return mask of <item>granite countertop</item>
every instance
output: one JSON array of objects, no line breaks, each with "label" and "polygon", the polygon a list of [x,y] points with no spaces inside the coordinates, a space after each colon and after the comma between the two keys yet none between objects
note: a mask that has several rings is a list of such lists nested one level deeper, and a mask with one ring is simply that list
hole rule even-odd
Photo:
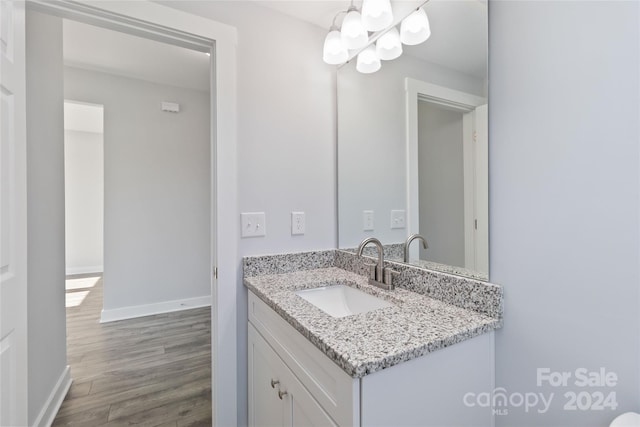
[{"label": "granite countertop", "polygon": [[[428,296],[400,288],[388,292],[368,284],[368,278],[336,267],[330,267],[279,274],[270,274],[244,278],[244,284],[319,349],[352,377],[358,378],[412,359],[501,327],[503,320],[484,315],[472,310],[459,307]],[[334,318],[297,295],[294,291],[338,284],[348,285],[391,302],[394,306],[340,318]]]},{"label": "granite countertop", "polygon": [[[411,259],[408,263],[416,266],[421,268],[425,268],[446,273],[462,276],[477,280],[488,281],[488,274],[480,272],[462,267],[449,265],[426,260],[418,259]],[[397,262],[403,262],[401,260]]]}]

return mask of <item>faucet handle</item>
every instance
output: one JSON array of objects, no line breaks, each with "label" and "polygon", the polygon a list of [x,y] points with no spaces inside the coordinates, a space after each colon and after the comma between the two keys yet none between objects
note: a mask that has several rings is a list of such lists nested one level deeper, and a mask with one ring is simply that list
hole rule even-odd
[{"label": "faucet handle", "polygon": [[365,266],[367,266],[369,270],[369,279],[374,280],[374,282],[377,278],[376,277],[376,270],[377,264],[373,263],[365,263]]},{"label": "faucet handle", "polygon": [[397,271],[390,268],[391,267],[387,267],[385,268],[384,269],[384,284],[388,285],[390,289],[394,289],[395,285],[394,286],[393,281],[394,277],[399,276],[400,272]]}]

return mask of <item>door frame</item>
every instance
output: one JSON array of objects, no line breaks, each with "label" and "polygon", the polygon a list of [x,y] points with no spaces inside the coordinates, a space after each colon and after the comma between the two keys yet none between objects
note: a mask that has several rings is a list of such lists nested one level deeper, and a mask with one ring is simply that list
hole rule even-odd
[{"label": "door frame", "polygon": [[237,330],[236,322],[237,308],[236,298],[238,278],[237,164],[236,143],[237,136],[236,119],[236,65],[237,31],[235,27],[144,0],[119,2],[83,0],[76,1],[68,0],[28,0],[28,7],[48,14],[149,38],[159,41],[211,53],[210,77],[211,127],[210,141],[211,155],[211,231],[212,363],[212,408],[214,425],[235,425],[237,421]]},{"label": "door frame", "polygon": [[[406,110],[406,126],[407,204],[407,234],[419,233],[419,180],[418,147],[419,143],[418,130],[418,101],[424,101],[446,107],[463,113],[463,154],[464,170],[475,170],[476,166],[474,160],[476,156],[473,150],[473,138],[472,133],[475,126],[475,108],[488,103],[486,98],[463,92],[415,79],[406,77],[405,82]],[[464,186],[465,210],[464,214],[465,232],[465,268],[475,269],[475,232],[469,226],[474,220],[475,201],[474,194],[476,185],[474,177],[465,173],[464,180]],[[411,250],[411,256],[416,257],[419,249],[416,244]]]},{"label": "door frame", "polygon": [[1,127],[0,168],[3,186],[0,204],[0,219],[2,226],[0,248],[1,255],[0,260],[0,424],[17,425],[26,425],[28,420],[28,332],[27,303],[28,299],[27,244],[27,180],[26,91],[25,6],[23,1],[2,1],[0,8],[0,38],[3,46],[0,50],[0,117]]}]

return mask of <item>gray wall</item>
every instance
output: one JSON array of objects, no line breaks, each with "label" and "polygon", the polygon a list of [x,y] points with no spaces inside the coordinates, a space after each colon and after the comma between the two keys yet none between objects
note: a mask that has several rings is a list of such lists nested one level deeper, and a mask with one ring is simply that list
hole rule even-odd
[{"label": "gray wall", "polygon": [[28,10],[26,15],[27,125],[27,170],[28,284],[28,402],[29,424],[35,422],[66,366],[65,272],[64,163],[62,31],[62,20]]},{"label": "gray wall", "polygon": [[[240,212],[262,211],[266,213],[267,237],[261,238],[239,239],[239,256],[335,248],[336,242],[335,97],[334,67],[323,64],[321,52],[325,30],[252,3],[243,1],[226,1],[196,2],[162,2],[167,4],[238,28],[237,65],[238,169],[238,199]],[[239,280],[237,285],[238,359],[238,425],[247,425],[246,355],[247,329],[246,290]],[[304,211],[306,215],[306,235],[290,236],[290,212],[294,210]]]},{"label": "gray wall", "polygon": [[[210,250],[209,246],[210,224],[209,97],[208,93],[168,86],[91,71],[65,67],[65,99],[104,105],[104,233],[104,310],[210,295]],[[159,105],[163,100],[181,103],[181,112],[177,114],[162,112]]]},{"label": "gray wall", "polygon": [[464,180],[463,157],[463,113],[445,109],[431,103],[418,101],[419,210],[419,233],[427,239],[429,246],[425,251],[420,244],[420,258],[449,265],[465,267],[464,215]]},{"label": "gray wall", "polygon": [[[495,1],[490,3],[490,158],[490,280],[505,287],[505,326],[496,335],[496,385],[510,392],[556,393],[550,409],[546,413],[510,407],[506,416],[497,416],[497,426],[607,426],[616,414],[631,410],[640,412],[640,382],[639,171],[639,58],[639,2],[527,2]],[[618,375],[617,387],[575,387],[574,375],[566,387],[536,386],[537,368],[575,373],[578,368],[597,370],[601,367]],[[619,407],[614,411],[565,411],[565,392],[616,392]]]},{"label": "gray wall", "polygon": [[67,274],[103,272],[103,222],[104,176],[103,134],[99,133],[70,130],[64,130],[65,159],[65,235],[66,269]]}]

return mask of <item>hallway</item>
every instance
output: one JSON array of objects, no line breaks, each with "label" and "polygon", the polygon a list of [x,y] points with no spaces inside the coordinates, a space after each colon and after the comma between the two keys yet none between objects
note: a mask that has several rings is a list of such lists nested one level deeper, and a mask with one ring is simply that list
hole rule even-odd
[{"label": "hallway", "polygon": [[67,277],[67,340],[68,362],[71,367],[72,386],[54,421],[53,426],[123,426],[127,425],[175,427],[211,425],[211,333],[209,308],[194,309],[103,324],[98,323],[102,306],[102,278],[95,275],[80,275]]}]

